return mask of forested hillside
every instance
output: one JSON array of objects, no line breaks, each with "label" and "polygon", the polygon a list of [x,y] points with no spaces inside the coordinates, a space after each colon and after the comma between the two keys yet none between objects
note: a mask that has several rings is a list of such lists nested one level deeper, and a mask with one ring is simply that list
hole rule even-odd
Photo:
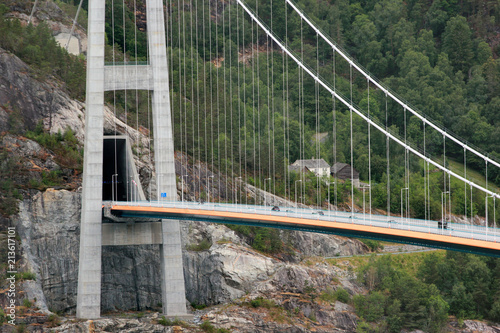
[{"label": "forested hillside", "polygon": [[[350,162],[349,110],[338,101],[333,105],[329,92],[317,87],[312,79],[292,61],[284,57],[278,47],[234,2],[226,3],[198,1],[177,6],[175,2],[166,1],[167,32],[176,149],[187,152],[195,159],[205,160],[232,177],[243,175],[247,181],[262,187],[267,176],[273,178],[273,191],[281,195],[294,197],[296,174],[287,175],[286,166],[299,158],[321,157],[330,162]],[[299,7],[357,61],[428,118],[493,156],[499,156],[500,64],[497,58],[500,48],[500,5],[493,1],[337,1],[298,1]],[[425,138],[423,124],[390,100],[379,90],[355,73],[350,74],[348,63],[332,52],[331,48],[288,7],[277,1],[249,1],[250,5],[274,32],[312,68],[316,69],[327,82],[345,96],[352,96],[353,103],[376,119],[386,123],[389,128],[445,164],[457,161],[487,177],[490,183],[500,184],[500,172],[495,168],[486,169],[484,162],[443,141],[442,136],[428,130]],[[388,162],[385,136],[373,130],[368,138],[366,123],[355,116],[353,127],[353,161],[363,181],[372,180],[373,205],[384,210],[387,206],[387,163],[390,171],[391,212],[399,212],[399,192],[405,185],[404,175],[414,184],[410,194],[412,216],[424,218],[424,207],[423,164],[411,155],[406,169],[403,149],[391,144]],[[118,9],[115,14],[115,46],[126,51],[129,60],[145,60],[144,32],[128,28],[137,18]],[[474,190],[472,206],[464,207],[464,184],[451,179],[453,213],[469,215],[484,214],[484,197]],[[439,218],[443,180],[432,170],[426,170],[431,180],[430,217]],[[321,205],[327,198],[327,187],[312,179],[304,183],[304,203]],[[133,122],[135,97],[144,100],[146,96],[132,93],[127,96],[117,94],[118,106],[130,110],[128,117]],[[330,203],[342,202],[350,197],[350,183],[339,183],[330,197]],[[118,62],[128,60],[109,48],[108,59]],[[312,138],[323,131],[329,134],[320,144]],[[136,37],[141,42],[135,49],[130,41]],[[108,40],[112,41],[112,27],[108,25]],[[121,26],[126,21],[124,35],[116,26]],[[359,201],[362,193],[355,192]]]},{"label": "forested hillside", "polygon": [[[273,177],[273,193],[293,197],[296,175],[285,172],[287,165],[299,158],[321,157],[330,162],[350,162],[349,110],[338,102],[334,105],[328,92],[317,87],[312,79],[282,54],[278,48],[235,2],[223,3],[200,0],[180,6],[167,0],[165,10],[176,149],[188,153],[195,160],[207,161],[230,177],[242,176],[249,182],[263,187],[264,179]],[[408,1],[394,0],[372,1],[304,1],[298,3],[299,7],[357,61],[422,113],[456,134],[494,156],[499,156],[500,88],[500,64],[497,56],[500,51],[500,5],[494,1]],[[288,45],[342,94],[352,97],[353,102],[377,120],[387,121],[387,126],[418,146],[439,160],[446,148],[446,163],[457,161],[484,175],[486,170],[483,162],[444,142],[441,136],[428,131],[424,142],[422,124],[403,110],[372,85],[368,86],[359,74],[350,75],[348,62],[343,61],[288,7],[275,1],[251,1],[250,5]],[[353,126],[353,161],[363,181],[372,180],[373,206],[387,209],[387,164],[390,170],[391,212],[399,212],[399,192],[405,185],[404,176],[417,186],[410,192],[411,215],[424,218],[424,210],[418,208],[423,200],[423,164],[411,156],[405,169],[404,150],[391,144],[388,162],[385,136],[373,130],[368,139],[366,123],[355,116]],[[39,70],[41,75],[55,75],[62,79],[73,96],[83,100],[84,74],[81,60],[63,55],[50,40],[46,26],[22,27],[16,22],[3,18],[0,45],[16,54]],[[144,2],[127,1],[124,7],[121,2],[107,8],[107,62],[147,61]],[[142,125],[148,129],[148,93],[141,91],[130,91],[126,94],[107,92],[107,101],[134,127]],[[472,207],[464,207],[463,183],[451,179],[453,213],[471,215],[484,214],[484,199],[474,190]],[[328,189],[316,180],[304,182],[304,203],[321,205],[327,198]],[[440,213],[439,190],[442,186],[442,177],[431,174],[430,217],[437,218]],[[339,204],[350,198],[349,183],[339,183],[330,197],[330,203]],[[500,184],[500,172],[491,167],[486,174],[490,182]],[[313,140],[314,134],[323,132],[329,135],[320,143]],[[68,6],[77,5],[78,1],[66,0]],[[362,194],[355,191],[359,201]]]},{"label": "forested hillside", "polygon": [[465,318],[484,318],[498,322],[500,318],[500,306],[498,277],[499,263],[498,259],[449,251],[445,255],[442,251],[423,255],[372,257],[368,262],[360,267],[358,279],[363,282],[370,292],[366,295],[355,295],[353,301],[357,314],[366,322],[358,324],[358,332],[372,332],[372,327],[366,323],[376,323],[381,332],[399,332],[403,329],[422,329],[428,332],[444,332],[449,315],[454,315],[458,320],[458,327],[462,326]]},{"label": "forested hillside", "polygon": [[[308,205],[325,206],[327,199],[343,209],[349,209],[351,185],[348,180],[331,186],[316,177],[287,172],[287,165],[299,158],[321,157],[330,162],[351,162],[350,115],[347,107],[336,101],[292,62],[234,2],[166,0],[167,35],[175,145],[192,167],[200,160],[234,187],[211,200],[232,201],[235,188],[238,203],[256,200],[238,187],[238,178],[291,200],[296,199]],[[284,273],[272,277],[276,293],[257,296],[253,280],[270,286],[271,273],[259,274],[258,281],[241,277],[241,294],[254,299],[224,304],[224,309],[239,307],[262,315],[255,327],[267,321],[310,328],[324,322],[339,324],[318,314],[335,312],[362,332],[397,332],[415,329],[443,332],[454,314],[460,327],[469,318],[500,321],[499,259],[452,252],[423,253],[416,256],[371,257],[365,265],[342,266],[348,259],[333,259],[334,264],[306,262],[304,267],[290,269],[291,243],[277,230],[235,227],[236,233],[219,234],[209,227],[191,238],[185,252],[201,261],[189,267],[204,267],[205,271],[192,270],[193,280],[200,289],[193,289],[193,308],[224,302],[213,299],[212,290],[203,289],[216,274],[217,284],[233,274],[235,264],[242,265],[241,271],[253,273],[239,252],[240,238],[246,241],[245,253],[254,251],[258,259],[253,267],[267,267],[270,261]],[[346,1],[299,0],[299,7],[363,66],[422,113],[493,156],[500,157],[500,5],[499,1],[418,0]],[[467,155],[431,131],[425,132],[420,122],[396,105],[358,73],[351,74],[349,64],[334,53],[290,8],[275,0],[260,0],[249,4],[265,20],[285,43],[343,95],[379,121],[388,120],[387,126],[444,163],[463,171],[465,161],[468,177],[487,177],[491,188],[500,186],[500,172],[494,168],[486,170],[483,161]],[[391,213],[400,214],[400,194],[410,179],[411,217],[425,217],[424,179],[429,180],[429,218],[440,219],[444,175],[436,169],[425,170],[422,162],[412,155],[406,168],[404,150],[394,144],[386,147],[386,137],[373,129],[369,137],[367,124],[355,116],[353,120],[353,160],[363,182],[371,181],[372,207],[386,209],[389,184]],[[0,105],[9,117],[0,136],[9,135],[36,142],[58,157],[54,159],[64,169],[52,172],[29,170],[41,173],[40,181],[21,183],[17,160],[9,157],[6,147],[0,147],[0,214],[16,216],[18,202],[32,199],[23,193],[39,193],[68,181],[77,183],[81,166],[81,146],[72,131],[50,135],[41,123],[32,122],[26,114],[7,105]],[[85,58],[70,55],[56,44],[49,24],[22,25],[10,12],[30,10],[32,2],[8,0],[0,4],[0,48],[21,57],[37,80],[58,82],[75,99],[85,101]],[[143,1],[106,1],[116,7],[107,6],[106,61],[110,63],[148,61]],[[145,91],[106,92],[106,101],[120,119],[150,136],[150,95]],[[485,214],[485,196],[478,191],[464,194],[464,184],[451,178],[452,213],[470,216]],[[71,238],[78,227],[78,184],[68,188],[75,212],[71,217]],[[54,234],[51,224],[48,236],[32,238],[44,245],[52,239],[54,249],[61,253],[58,241],[69,237]],[[309,238],[296,238],[303,256],[327,254],[311,251],[316,244]],[[51,287],[65,284],[45,282],[68,274],[55,274],[49,268],[44,283]],[[59,4],[74,13],[79,0],[60,0]],[[365,289],[358,288],[349,278],[356,275]],[[355,203],[361,206],[362,191],[355,190]],[[206,191],[189,196],[197,200],[206,199]],[[52,252],[48,252],[47,264],[54,264]],[[223,257],[227,271],[217,266]],[[250,328],[249,321],[233,320]],[[332,243],[324,242],[323,246],[333,251]],[[73,274],[76,269],[59,264]],[[314,137],[326,133],[320,143]],[[217,319],[222,308],[213,310]],[[299,179],[302,190],[295,192]],[[297,289],[299,277],[304,286]],[[235,285],[228,283],[228,289],[235,290]],[[52,295],[59,304],[66,302]],[[348,293],[342,283],[352,287]],[[74,252],[79,246],[68,245]],[[129,280],[122,272],[115,274]],[[48,225],[42,218],[39,226]]]}]

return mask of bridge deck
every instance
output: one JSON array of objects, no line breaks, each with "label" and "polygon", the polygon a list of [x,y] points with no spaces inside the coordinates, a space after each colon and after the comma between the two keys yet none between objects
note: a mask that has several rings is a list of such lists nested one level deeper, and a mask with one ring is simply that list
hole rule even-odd
[{"label": "bridge deck", "polygon": [[118,203],[110,203],[112,213],[116,216],[142,218],[180,219],[220,223],[248,225],[334,234],[351,237],[358,237],[422,245],[430,247],[449,249],[486,255],[500,257],[500,245],[497,241],[497,231],[492,228],[479,227],[453,223],[448,224],[448,229],[438,228],[436,221],[430,221],[393,217],[389,220],[386,216],[328,211],[320,211],[325,215],[320,215],[317,210],[308,210],[293,208],[282,208],[282,211],[272,211],[271,207],[223,204],[207,204],[171,202],[146,202]]}]

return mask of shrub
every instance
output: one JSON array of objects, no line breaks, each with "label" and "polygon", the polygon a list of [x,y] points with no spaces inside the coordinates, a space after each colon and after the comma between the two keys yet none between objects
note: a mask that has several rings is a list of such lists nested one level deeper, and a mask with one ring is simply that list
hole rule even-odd
[{"label": "shrub", "polygon": [[337,300],[336,295],[335,297],[335,292],[331,287],[327,287],[326,289],[322,291],[319,297],[322,300],[328,302],[333,302]]},{"label": "shrub", "polygon": [[249,304],[253,307],[256,308],[263,307],[269,309],[275,306],[275,304],[273,300],[266,299],[262,297],[258,297],[253,300],[251,300]]},{"label": "shrub", "polygon": [[17,333],[21,333],[26,332],[26,324],[22,323],[18,324],[16,327],[16,331]]},{"label": "shrub", "polygon": [[27,308],[31,308],[32,304],[32,303],[29,299],[25,298],[24,300],[23,298],[23,306]]},{"label": "shrub", "polygon": [[383,294],[379,292],[373,292],[368,295],[361,295],[359,294],[354,297],[354,305],[356,310],[356,314],[360,317],[363,318],[369,322],[374,322],[378,320],[383,316],[384,312],[385,302],[385,298]]},{"label": "shrub", "polygon": [[371,252],[376,252],[379,250],[383,250],[384,248],[384,247],[379,241],[368,239],[361,239],[362,242],[366,245],[367,245]]},{"label": "shrub", "polygon": [[350,301],[350,296],[349,294],[344,288],[340,287],[335,292],[335,298],[339,301],[345,303],[349,303]]},{"label": "shrub", "polygon": [[208,239],[204,239],[198,244],[192,244],[188,246],[187,245],[187,250],[192,251],[197,251],[197,252],[209,250],[212,245],[212,244]]},{"label": "shrub", "polygon": [[207,307],[205,304],[200,304],[193,302],[192,301],[191,305],[194,309],[201,310]]},{"label": "shrub", "polygon": [[158,324],[165,326],[172,326],[173,324],[171,320],[167,318],[164,317],[166,316],[162,316],[159,320],[158,318]]},{"label": "shrub", "polygon": [[59,326],[61,322],[59,316],[56,314],[52,314],[48,316],[49,327],[54,327]]},{"label": "shrub", "polygon": [[204,331],[208,333],[216,333],[217,331],[215,327],[208,321],[204,321],[200,326],[200,328]]},{"label": "shrub", "polygon": [[187,327],[187,324],[177,318],[176,318],[172,320],[168,318],[164,318],[166,317],[164,316],[157,320],[158,324],[165,326],[176,326]]}]

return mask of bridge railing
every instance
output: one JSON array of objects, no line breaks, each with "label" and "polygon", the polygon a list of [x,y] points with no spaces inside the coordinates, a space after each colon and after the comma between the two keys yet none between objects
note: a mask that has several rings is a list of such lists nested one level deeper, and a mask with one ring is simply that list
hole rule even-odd
[{"label": "bridge railing", "polygon": [[498,228],[472,225],[464,223],[454,223],[448,222],[445,228],[439,227],[439,221],[399,217],[366,213],[356,213],[331,210],[321,210],[308,208],[290,207],[280,207],[280,211],[272,211],[273,206],[268,206],[241,204],[209,203],[170,201],[146,201],[124,202],[119,201],[111,204],[141,207],[183,208],[204,211],[212,211],[233,212],[274,216],[300,218],[310,220],[320,220],[326,222],[336,222],[410,231],[436,234],[471,239],[477,239],[495,242],[499,239],[500,235]]}]

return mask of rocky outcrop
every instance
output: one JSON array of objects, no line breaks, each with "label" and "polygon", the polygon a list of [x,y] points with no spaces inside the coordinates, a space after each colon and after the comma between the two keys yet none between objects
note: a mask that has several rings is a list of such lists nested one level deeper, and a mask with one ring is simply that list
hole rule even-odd
[{"label": "rocky outcrop", "polygon": [[[223,312],[218,309],[214,309],[206,313],[202,318],[213,323],[218,327],[226,328],[233,332],[249,333],[282,332],[325,332],[334,332],[338,333],[345,332],[352,332],[356,331],[358,317],[353,314],[354,309],[348,305],[338,302],[335,304],[326,304],[320,305],[309,300],[301,298],[297,295],[272,295],[273,301],[266,304],[266,309],[260,308],[255,308],[248,303],[237,306],[236,305],[225,307]],[[293,299],[294,305],[289,301]]]},{"label": "rocky outcrop", "polygon": [[109,332],[134,333],[150,332],[155,333],[175,333],[186,332],[179,326],[165,326],[157,324],[158,314],[144,318],[139,319],[135,318],[104,318],[96,320],[90,320],[79,322],[67,322],[58,327],[50,329],[51,332],[72,333],[86,333]]},{"label": "rocky outcrop", "polygon": [[33,79],[30,73],[30,68],[17,57],[0,48],[0,106],[0,118],[12,119],[6,122],[0,122],[0,131],[17,130],[11,126],[17,122],[21,128],[33,129],[37,122],[43,119],[47,119],[50,123],[52,114],[63,105],[67,104],[69,100],[63,93],[58,90],[54,83],[43,83]]},{"label": "rocky outcrop", "polygon": [[368,247],[360,241],[344,237],[339,236],[315,233],[311,233],[296,231],[288,231],[282,233],[286,243],[293,244],[293,246],[299,253],[301,257],[319,256],[326,257],[333,257],[343,255],[352,255],[363,254],[369,251]]},{"label": "rocky outcrop", "polygon": [[[66,46],[73,23],[74,18],[66,15],[56,3],[52,1],[38,1],[30,23],[36,26],[43,22],[48,26],[56,40],[62,47]],[[87,38],[85,29],[77,23],[73,32],[73,35],[67,52],[77,55],[80,54],[86,54],[87,48]],[[18,19],[23,24],[28,24],[32,8],[31,2],[28,6],[11,6],[11,12],[7,14],[7,17]]]},{"label": "rocky outcrop", "polygon": [[[318,288],[325,288],[334,276],[338,277],[333,269],[325,266],[306,268],[297,265],[287,264],[249,249],[247,244],[233,231],[222,225],[197,222],[182,222],[182,236],[185,249],[183,253],[187,298],[189,302],[208,305],[226,303],[252,292],[261,291],[300,291],[306,281]],[[38,308],[72,313],[75,309],[78,266],[80,206],[80,193],[63,190],[49,189],[24,200],[20,206],[20,211],[14,221],[20,236],[26,262],[26,269],[36,273],[37,278],[35,283],[45,296],[45,301],[32,285],[26,297],[37,300]],[[102,311],[109,311],[124,309],[138,310],[158,308],[161,301],[160,295],[159,250],[157,244],[148,246],[104,247],[102,254]],[[345,288],[354,292],[356,288],[350,286],[349,278],[345,278]],[[208,242],[209,248],[195,248],[203,241]],[[342,251],[340,246],[336,246],[337,250]]]},{"label": "rocky outcrop", "polygon": [[200,252],[187,252],[184,256],[185,275],[187,299],[196,304],[205,304],[209,305],[227,303],[252,291],[261,284],[266,282],[279,268],[282,264],[277,261],[250,250],[242,246],[228,243],[229,244],[215,244],[208,251]]},{"label": "rocky outcrop", "polygon": [[26,269],[36,274],[36,284],[43,292],[45,299],[33,294],[28,291],[27,298],[36,300],[36,306],[42,309],[49,309],[53,311],[67,311],[75,307],[78,267],[80,204],[80,195],[76,192],[48,190],[44,192],[40,192],[31,199],[24,200],[21,204],[18,216],[14,219],[14,223],[20,236],[26,263]]}]

